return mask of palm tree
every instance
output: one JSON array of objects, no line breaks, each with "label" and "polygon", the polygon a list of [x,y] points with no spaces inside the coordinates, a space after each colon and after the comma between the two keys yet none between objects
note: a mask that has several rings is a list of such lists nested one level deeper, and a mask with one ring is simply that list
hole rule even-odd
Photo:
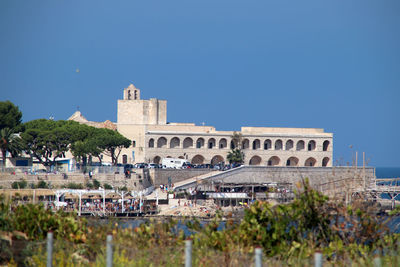
[{"label": "palm tree", "polygon": [[4,168],[6,164],[6,156],[7,152],[10,152],[13,157],[17,156],[20,153],[21,149],[21,145],[20,140],[21,140],[17,134],[15,134],[13,130],[9,128],[2,128],[0,132],[0,149],[2,153],[3,165]]},{"label": "palm tree", "polygon": [[244,161],[244,153],[239,149],[233,149],[228,153],[227,158],[230,164],[231,163],[235,163],[242,164]]}]

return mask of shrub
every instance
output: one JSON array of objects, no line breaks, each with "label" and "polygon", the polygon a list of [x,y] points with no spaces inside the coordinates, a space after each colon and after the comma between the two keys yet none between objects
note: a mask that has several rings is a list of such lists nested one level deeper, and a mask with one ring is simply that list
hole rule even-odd
[{"label": "shrub", "polygon": [[71,183],[67,183],[69,184],[63,186],[64,188],[73,189],[82,189],[84,188],[83,184],[79,184],[72,182]]},{"label": "shrub", "polygon": [[93,181],[93,187],[96,189],[98,189],[101,185],[99,181],[95,179]]},{"label": "shrub", "polygon": [[108,190],[112,190],[113,189],[112,186],[107,183],[104,183],[103,185],[104,189]]},{"label": "shrub", "polygon": [[12,185],[11,185],[13,189],[23,189],[27,187],[27,182],[24,180],[20,181],[17,181],[12,183]]},{"label": "shrub", "polygon": [[40,180],[36,186],[36,188],[42,188],[46,189],[50,187],[49,186],[46,182],[42,180],[41,182]]}]

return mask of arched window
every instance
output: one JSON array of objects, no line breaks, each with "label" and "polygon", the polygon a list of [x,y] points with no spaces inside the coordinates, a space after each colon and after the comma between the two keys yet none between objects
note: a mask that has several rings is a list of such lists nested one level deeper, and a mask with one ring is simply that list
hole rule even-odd
[{"label": "arched window", "polygon": [[220,139],[219,143],[219,147],[220,149],[224,149],[227,148],[227,140],[225,138],[221,138],[223,139]]},{"label": "arched window", "polygon": [[167,139],[164,137],[160,137],[157,142],[157,146],[158,148],[162,148],[167,146]]},{"label": "arched window", "polygon": [[328,151],[330,143],[328,140],[327,140],[323,142],[323,151]]},{"label": "arched window", "polygon": [[292,140],[288,140],[286,143],[285,148],[285,150],[292,150],[293,148],[293,141]]},{"label": "arched window", "polygon": [[316,146],[316,144],[314,140],[310,140],[312,141],[309,141],[308,146],[308,151],[310,151],[315,150]]},{"label": "arched window", "polygon": [[311,167],[315,166],[316,163],[316,159],[311,157],[309,158],[305,161],[305,162],[304,166],[308,166]]},{"label": "arched window", "polygon": [[217,165],[216,164],[224,162],[224,158],[222,156],[218,155],[217,155],[212,158],[210,163],[213,165]]},{"label": "arched window", "polygon": [[282,150],[282,142],[279,138],[276,142],[275,140],[275,150]]},{"label": "arched window", "polygon": [[287,159],[286,166],[298,166],[298,160],[299,162],[298,158],[294,157],[289,157],[291,158]]},{"label": "arched window", "polygon": [[253,149],[254,150],[260,149],[260,140],[259,139],[255,139],[253,142],[253,147],[252,145]]},{"label": "arched window", "polygon": [[208,141],[208,148],[211,149],[215,147],[216,142],[214,138],[210,138]]},{"label": "arched window", "polygon": [[249,149],[249,140],[248,139],[244,139],[242,143],[243,150],[244,149]]},{"label": "arched window", "polygon": [[301,140],[297,142],[296,149],[298,151],[304,150],[305,148],[305,142],[302,140]]},{"label": "arched window", "polygon": [[188,137],[184,139],[183,144],[183,148],[192,148],[193,146],[193,139],[189,137]]},{"label": "arched window", "polygon": [[276,156],[272,156],[268,161],[268,164],[266,165],[271,166],[279,166],[280,162],[280,158]]},{"label": "arched window", "polygon": [[203,148],[204,146],[204,139],[202,138],[198,138],[196,144],[196,148]]},{"label": "arched window", "polygon": [[121,163],[126,164],[127,164],[127,156],[125,153],[122,157],[122,161],[124,161]]},{"label": "arched window", "polygon": [[261,163],[261,157],[258,156],[254,156],[250,159],[249,164],[250,165],[260,165]]},{"label": "arched window", "polygon": [[154,140],[152,137],[149,141],[149,145],[147,145],[151,148],[155,147],[154,146]]},{"label": "arched window", "polygon": [[324,157],[326,158],[323,158],[322,165],[323,167],[327,167],[329,163],[330,159],[328,157]]},{"label": "arched window", "polygon": [[235,149],[236,148],[235,143],[232,139],[230,143],[230,148],[233,149]]},{"label": "arched window", "polygon": [[201,155],[197,155],[193,157],[191,163],[194,164],[203,164],[204,162],[204,157]]},{"label": "arched window", "polygon": [[179,148],[180,144],[180,139],[176,137],[175,137],[171,139],[170,144],[170,148]]},{"label": "arched window", "polygon": [[161,162],[161,157],[159,156],[155,156],[153,159],[153,163],[158,164],[162,163]]},{"label": "arched window", "polygon": [[264,141],[264,150],[268,150],[271,149],[272,145],[271,146],[271,141],[272,140],[268,139]]}]

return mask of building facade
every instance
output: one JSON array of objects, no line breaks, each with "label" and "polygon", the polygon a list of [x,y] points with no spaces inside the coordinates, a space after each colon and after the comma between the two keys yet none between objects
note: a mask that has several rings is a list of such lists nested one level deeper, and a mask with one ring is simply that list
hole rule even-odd
[{"label": "building facade", "polygon": [[240,132],[228,131],[217,131],[213,126],[197,126],[192,123],[167,123],[167,101],[153,98],[146,100],[140,99],[140,90],[131,84],[123,91],[123,99],[118,101],[118,107],[116,128],[123,135],[132,141],[132,146],[122,151],[119,162],[126,163],[150,162],[161,163],[162,158],[170,157],[175,158],[184,158],[194,164],[203,164],[207,163],[214,164],[221,162],[227,162],[227,155],[235,145],[233,138],[234,133],[241,135],[241,147],[245,157],[245,165],[316,167],[332,166],[333,156],[333,134],[317,128],[286,128],[264,127],[242,127]]}]

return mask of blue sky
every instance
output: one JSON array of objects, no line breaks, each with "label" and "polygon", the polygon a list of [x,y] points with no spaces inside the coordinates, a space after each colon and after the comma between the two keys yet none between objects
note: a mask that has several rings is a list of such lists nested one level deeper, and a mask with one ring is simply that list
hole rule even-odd
[{"label": "blue sky", "polygon": [[41,118],[67,119],[78,107],[89,120],[100,121],[109,120],[116,121],[117,100],[122,98],[122,89],[132,83],[141,89],[142,98],[154,97],[168,100],[168,121],[204,123],[214,126],[219,130],[239,130],[241,126],[296,127],[316,127],[334,133],[334,162],[343,165],[351,161],[355,151],[365,152],[371,166],[400,166],[400,118],[400,0],[305,0],[301,1],[277,0],[173,0],[147,1],[125,0],[71,0],[67,1],[47,0],[0,0],[0,100],[10,100],[22,109],[24,121]]}]

